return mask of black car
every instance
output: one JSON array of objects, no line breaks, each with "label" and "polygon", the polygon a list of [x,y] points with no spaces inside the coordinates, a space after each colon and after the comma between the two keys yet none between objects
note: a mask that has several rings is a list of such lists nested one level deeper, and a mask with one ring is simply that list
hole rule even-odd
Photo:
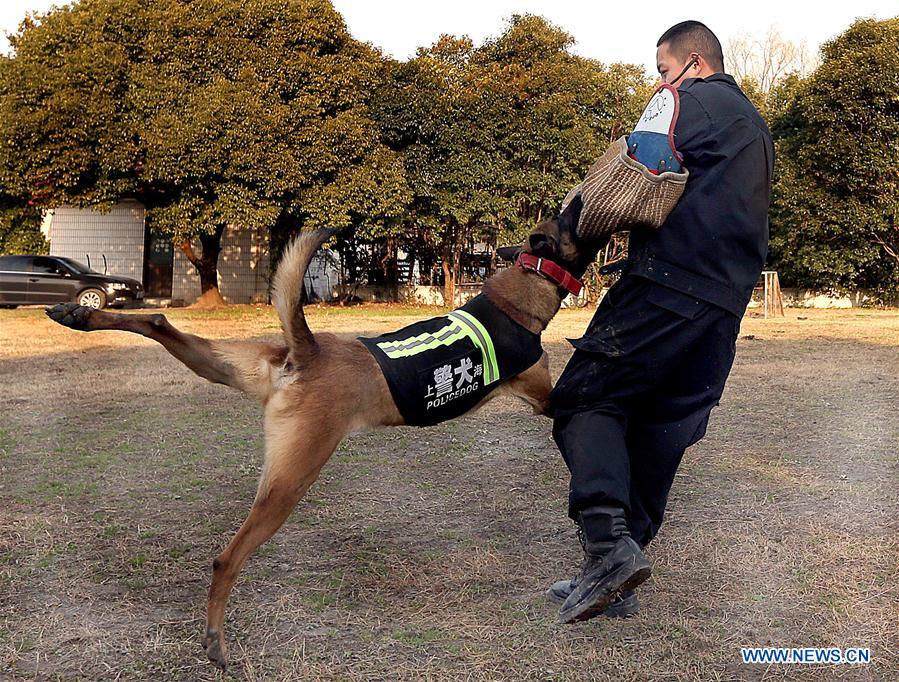
[{"label": "black car", "polygon": [[102,308],[142,300],[144,295],[141,283],[133,279],[101,274],[74,260],[56,256],[13,255],[0,257],[0,307],[14,307],[18,305],[53,304],[64,302],[74,302],[93,308]]}]

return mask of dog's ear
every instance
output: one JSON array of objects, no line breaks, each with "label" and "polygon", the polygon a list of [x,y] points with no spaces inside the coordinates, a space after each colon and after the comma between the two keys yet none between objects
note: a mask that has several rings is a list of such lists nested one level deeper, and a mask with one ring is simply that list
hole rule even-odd
[{"label": "dog's ear", "polygon": [[543,232],[534,232],[529,237],[529,252],[538,257],[552,259],[558,251],[558,240],[554,238],[550,235]]},{"label": "dog's ear", "polygon": [[582,198],[579,192],[572,199],[561,213],[558,218],[560,229],[567,229],[572,236],[577,236],[576,232],[583,206]]},{"label": "dog's ear", "polygon": [[504,261],[511,262],[515,262],[519,254],[522,250],[522,246],[507,246],[503,247],[496,248],[496,255]]}]

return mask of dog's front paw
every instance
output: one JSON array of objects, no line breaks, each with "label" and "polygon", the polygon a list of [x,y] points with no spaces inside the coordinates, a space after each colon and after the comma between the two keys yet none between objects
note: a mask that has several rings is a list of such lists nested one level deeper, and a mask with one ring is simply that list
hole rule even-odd
[{"label": "dog's front paw", "polygon": [[73,303],[65,303],[52,306],[45,309],[46,315],[56,322],[62,325],[76,330],[87,331],[87,325],[93,309]]},{"label": "dog's front paw", "polygon": [[206,652],[208,659],[220,670],[225,671],[227,667],[227,652],[223,634],[219,631],[211,629],[207,629],[202,645]]},{"label": "dog's front paw", "polygon": [[534,414],[537,416],[541,416],[549,418],[553,418],[551,411],[551,403],[547,400],[535,405],[534,403],[533,408]]}]

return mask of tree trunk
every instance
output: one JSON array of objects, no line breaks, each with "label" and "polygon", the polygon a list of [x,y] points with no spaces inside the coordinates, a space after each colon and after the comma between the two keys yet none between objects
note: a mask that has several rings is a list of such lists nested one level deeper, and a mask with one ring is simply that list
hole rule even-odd
[{"label": "tree trunk", "polygon": [[201,295],[194,304],[199,307],[213,307],[226,305],[218,288],[217,269],[217,264],[221,249],[221,239],[225,228],[223,224],[211,234],[200,234],[199,239],[202,247],[200,256],[195,253],[189,240],[185,240],[180,244],[180,248],[199,274],[201,287]]},{"label": "tree trunk", "polygon": [[448,307],[455,307],[456,299],[457,286],[461,281],[460,265],[462,246],[460,242],[445,246],[442,263],[444,278],[444,293],[445,305]]},{"label": "tree trunk", "polygon": [[442,267],[444,278],[444,303],[446,307],[454,307],[455,295],[455,284],[450,263],[450,253],[446,251],[442,259]]}]

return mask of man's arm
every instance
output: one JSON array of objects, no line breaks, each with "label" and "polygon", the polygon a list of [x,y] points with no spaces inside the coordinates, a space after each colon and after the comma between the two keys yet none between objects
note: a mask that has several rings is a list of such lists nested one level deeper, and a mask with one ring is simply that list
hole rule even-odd
[{"label": "man's arm", "polygon": [[713,122],[710,115],[700,102],[696,96],[687,91],[679,91],[680,105],[678,119],[675,126],[675,147],[684,157],[684,164],[689,170],[690,166],[689,159],[699,153],[712,132]]}]

